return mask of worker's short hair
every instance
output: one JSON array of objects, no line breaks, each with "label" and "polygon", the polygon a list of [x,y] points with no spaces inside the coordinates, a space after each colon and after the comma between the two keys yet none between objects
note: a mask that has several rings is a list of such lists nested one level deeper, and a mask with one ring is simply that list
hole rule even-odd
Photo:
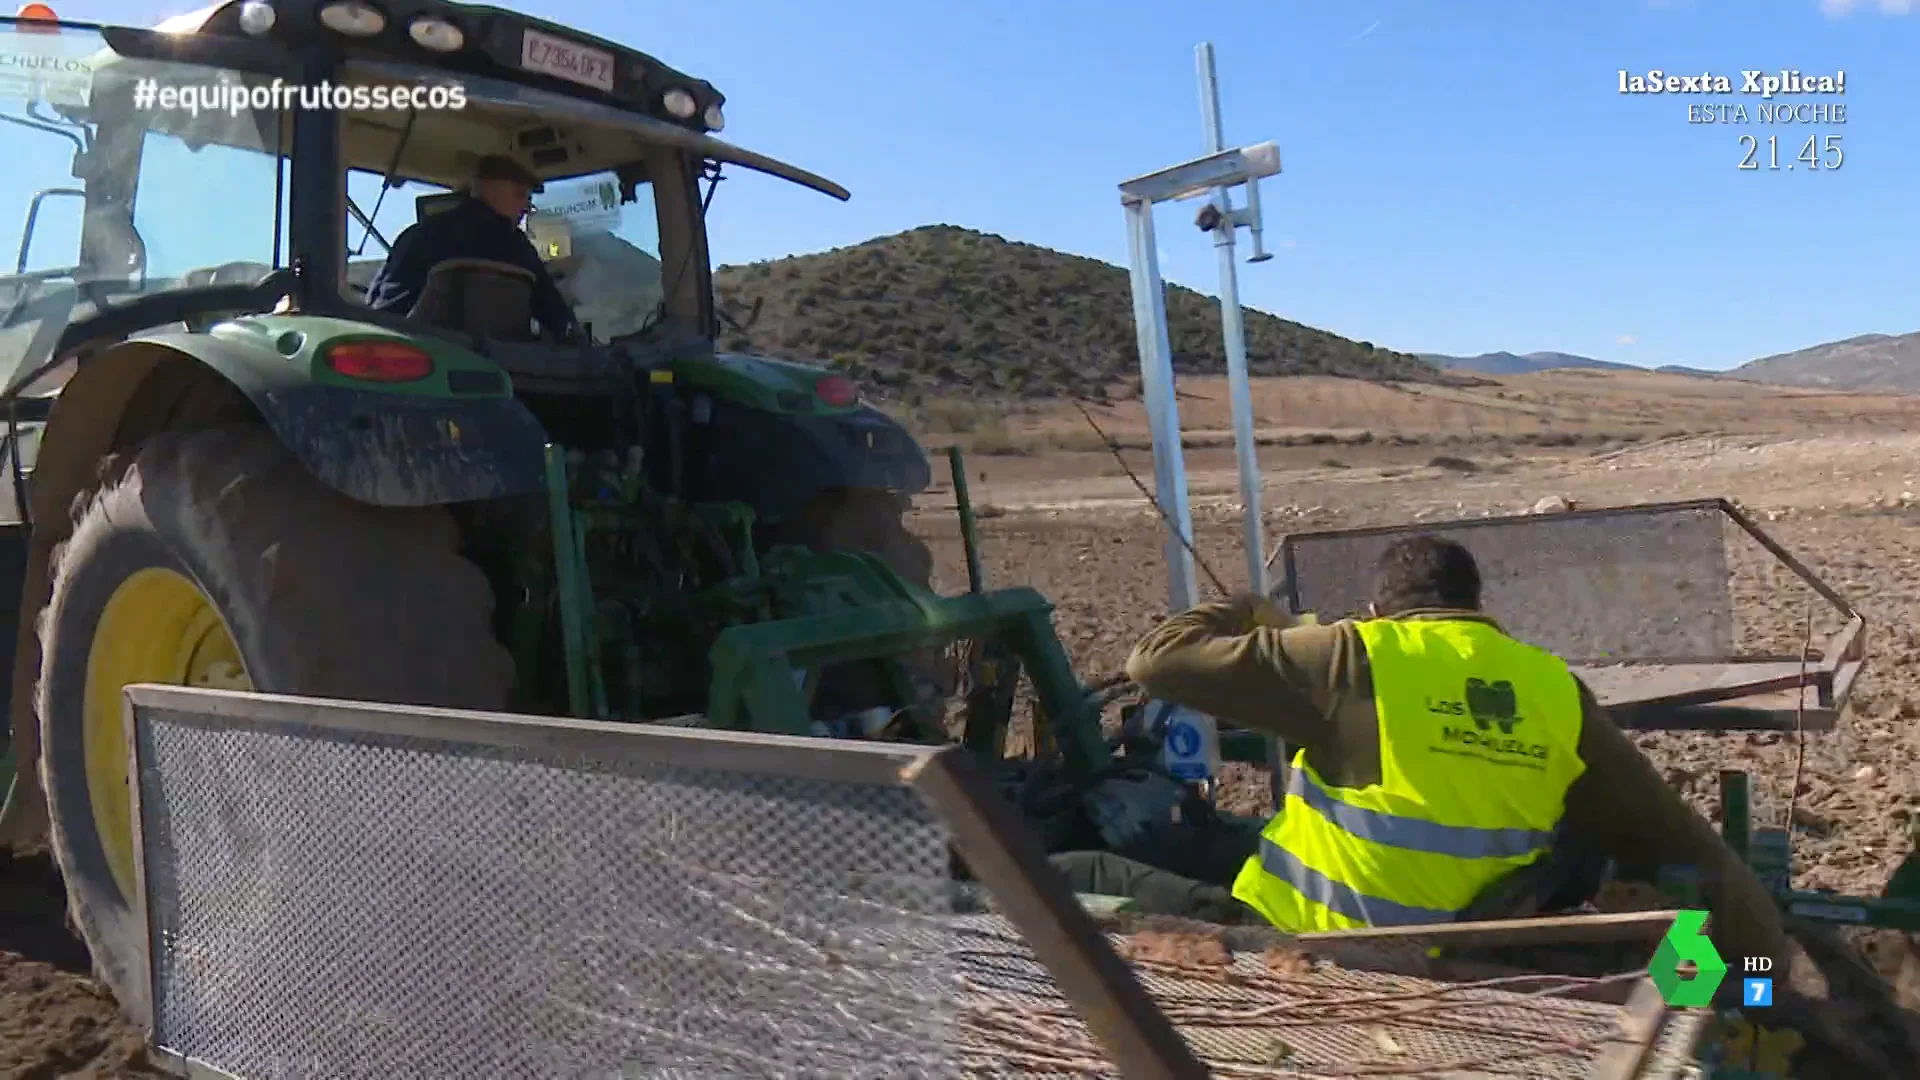
[{"label": "worker's short hair", "polygon": [[1383,552],[1378,562],[1373,602],[1378,615],[1383,616],[1420,608],[1480,609],[1482,581],[1477,563],[1467,548],[1457,542],[1435,536],[1422,534],[1393,541]]}]

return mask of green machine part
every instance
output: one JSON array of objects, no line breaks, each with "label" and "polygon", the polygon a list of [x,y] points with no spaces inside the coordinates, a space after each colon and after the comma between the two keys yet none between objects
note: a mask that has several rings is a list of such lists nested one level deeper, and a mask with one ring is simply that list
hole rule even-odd
[{"label": "green machine part", "polygon": [[1871,898],[1792,888],[1791,829],[1754,829],[1750,776],[1742,770],[1724,770],[1720,775],[1722,834],[1729,846],[1746,860],[1788,916],[1813,922],[1920,932],[1920,854],[1912,846],[1878,898]]},{"label": "green machine part", "polygon": [[[960,451],[949,451],[968,565],[969,593],[940,597],[906,582],[875,557],[862,552],[779,547],[755,557],[752,510],[738,504],[701,504],[684,509],[692,525],[729,539],[740,564],[734,577],[701,593],[694,602],[709,625],[722,625],[706,654],[710,672],[704,711],[708,726],[801,736],[814,732],[808,691],[824,668],[855,661],[886,660],[973,640],[990,656],[1018,664],[1032,683],[1038,723],[1059,750],[1070,774],[1090,775],[1104,769],[1111,755],[1100,728],[1097,699],[1078,679],[1052,625],[1052,605],[1031,588],[986,589]],[[634,720],[609,699],[608,659],[621,651],[616,618],[610,618],[587,557],[589,533],[627,528],[620,505],[642,494],[640,478],[602,502],[581,501],[567,451],[549,443],[544,453],[553,563],[568,708],[575,717]],[[1011,694],[970,696],[963,744],[991,754],[1003,745]]]}]

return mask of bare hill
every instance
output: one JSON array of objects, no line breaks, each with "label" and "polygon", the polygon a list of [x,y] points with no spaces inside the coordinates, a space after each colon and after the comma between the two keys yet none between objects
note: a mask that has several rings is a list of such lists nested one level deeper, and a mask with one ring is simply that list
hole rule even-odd
[{"label": "bare hill", "polygon": [[1902,335],[1868,334],[1750,361],[1731,372],[1734,377],[1783,385],[1839,390],[1920,391],[1920,331]]},{"label": "bare hill", "polygon": [[1420,358],[1444,370],[1463,371],[1496,376],[1525,374],[1549,370],[1574,369],[1619,370],[1624,371],[1645,370],[1632,365],[1558,352],[1540,351],[1523,354],[1500,351],[1466,357],[1426,353],[1418,354]]},{"label": "bare hill", "polygon": [[[844,368],[882,396],[911,403],[927,397],[1022,398],[1097,397],[1137,379],[1138,365],[1128,273],[1120,266],[952,226],[930,226],[832,251],[717,269],[714,281],[721,303],[742,321],[759,301],[763,310],[745,331],[726,334],[722,345],[796,359],[825,360]],[[1417,358],[1248,309],[1246,321],[1250,370],[1257,375],[1332,375],[1365,380],[1431,383],[1453,381]],[[1183,287],[1168,286],[1167,307],[1176,371],[1195,375],[1225,372],[1218,300]]]}]

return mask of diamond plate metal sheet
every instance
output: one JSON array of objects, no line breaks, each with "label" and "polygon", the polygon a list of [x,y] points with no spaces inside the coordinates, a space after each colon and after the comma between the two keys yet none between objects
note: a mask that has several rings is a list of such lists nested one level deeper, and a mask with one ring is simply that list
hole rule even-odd
[{"label": "diamond plate metal sheet", "polygon": [[186,715],[144,709],[136,731],[154,985],[155,1044],[251,1080],[281,1077],[483,1077],[952,1076],[960,1072],[957,1015],[945,831],[912,789],[598,760],[461,742],[208,725]]},{"label": "diamond plate metal sheet", "polygon": [[1483,575],[1483,606],[1514,636],[1573,660],[1709,659],[1733,655],[1735,626],[1727,548],[1728,521],[1715,504],[1657,508],[1633,508],[1288,536],[1282,549],[1292,599],[1301,611],[1316,612],[1323,622],[1364,614],[1374,584],[1376,562],[1389,543],[1417,533],[1457,540],[1473,553]]}]

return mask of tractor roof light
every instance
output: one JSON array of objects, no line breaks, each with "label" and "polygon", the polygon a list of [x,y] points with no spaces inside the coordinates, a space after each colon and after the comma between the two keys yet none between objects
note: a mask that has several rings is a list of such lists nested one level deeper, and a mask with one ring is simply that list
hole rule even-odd
[{"label": "tractor roof light", "polygon": [[847,376],[835,373],[823,376],[815,384],[815,395],[818,400],[829,407],[838,408],[850,407],[858,403],[860,395],[857,385]]},{"label": "tractor roof light", "polygon": [[412,21],[408,26],[409,36],[420,47],[439,53],[452,53],[462,48],[465,43],[463,31],[456,25],[446,20],[429,16],[423,16]]},{"label": "tractor roof light", "polygon": [[716,103],[707,107],[704,114],[705,125],[710,131],[721,132],[725,126],[725,117],[721,105]]},{"label": "tractor roof light", "polygon": [[328,348],[324,356],[324,364],[337,374],[358,380],[387,383],[412,382],[426,378],[434,373],[434,362],[426,351],[410,343],[394,340],[363,340],[338,343]]},{"label": "tractor roof light", "polygon": [[689,91],[679,88],[666,90],[662,98],[662,104],[668,113],[680,120],[690,120],[698,111],[697,101]]},{"label": "tractor roof light", "polygon": [[58,33],[58,17],[51,7],[45,4],[35,2],[23,5],[16,11],[16,29],[23,32],[34,33]]},{"label": "tractor roof light", "polygon": [[250,36],[262,36],[272,30],[277,20],[277,13],[270,3],[259,0],[247,0],[239,8],[238,23],[241,30]]},{"label": "tractor roof light", "polygon": [[379,34],[386,26],[386,17],[380,10],[364,0],[336,0],[320,8],[319,19],[323,25],[341,34],[354,37],[369,37]]}]

